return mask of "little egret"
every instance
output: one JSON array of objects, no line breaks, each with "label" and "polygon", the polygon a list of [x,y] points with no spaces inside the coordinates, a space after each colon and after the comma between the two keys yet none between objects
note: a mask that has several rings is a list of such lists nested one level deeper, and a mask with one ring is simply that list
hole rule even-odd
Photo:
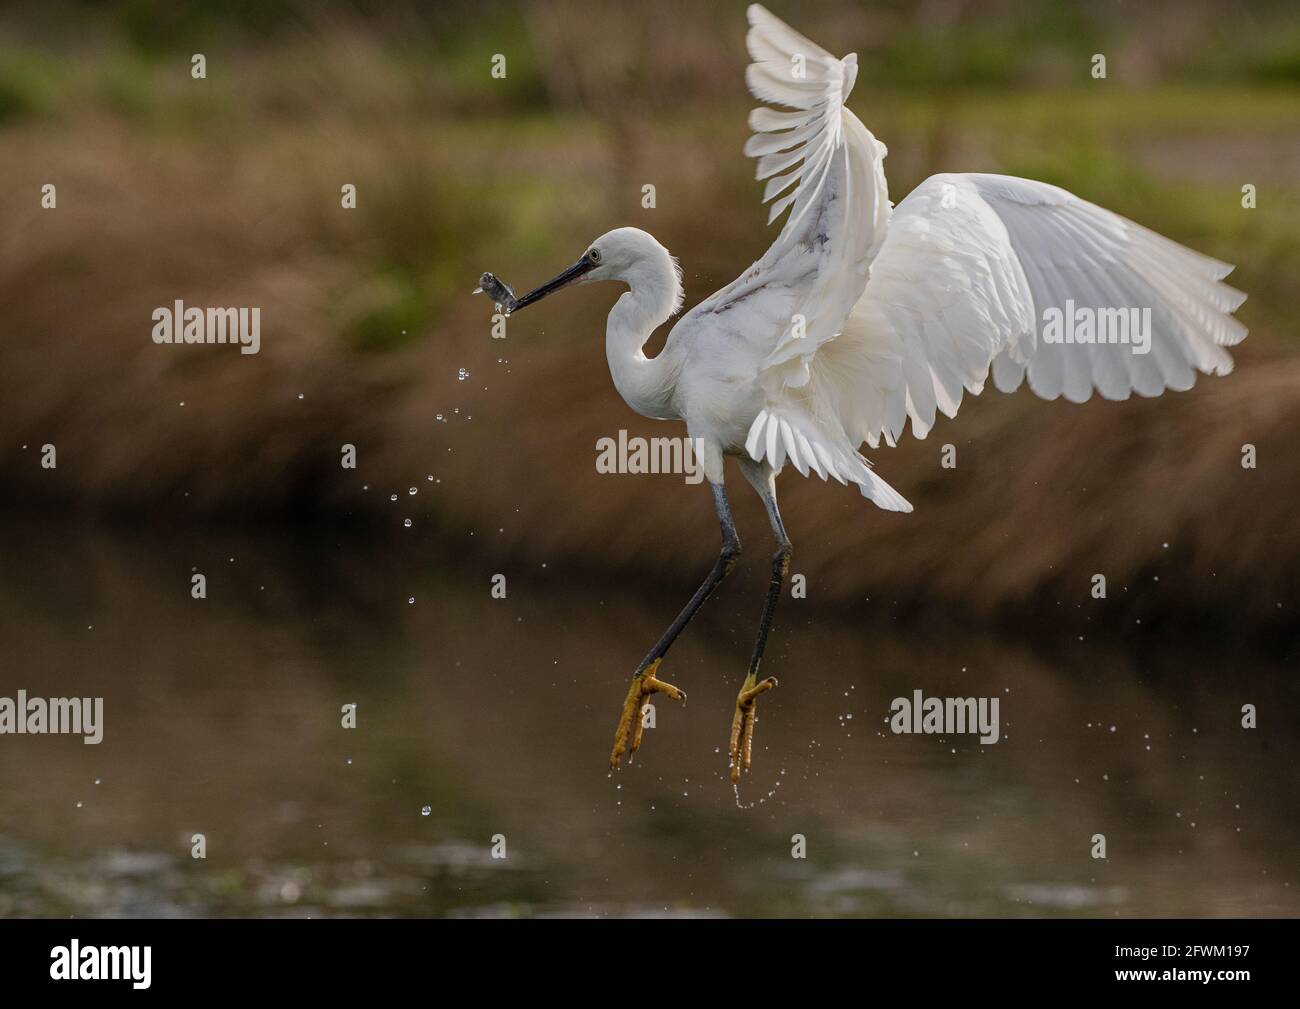
[{"label": "little egret", "polygon": [[1233,269],[1049,184],[993,174],[942,174],[930,177],[893,209],[882,170],[886,149],[845,105],[857,76],[856,54],[839,60],[755,4],[749,8],[747,88],[768,106],[753,110],[745,153],[755,159],[772,221],[790,211],[773,245],[742,276],[689,311],[672,329],[661,353],[650,359],[642,351],[653,332],[680,309],[684,294],[677,262],[654,237],[634,227],[617,228],[595,240],[572,267],[521,298],[487,273],[482,287],[510,314],[574,283],[613,279],[628,286],[607,317],[606,354],[614,385],[630,407],[647,418],[683,421],[697,446],[721,527],[722,551],[704,582],[635,670],[617,726],[610,767],[642,744],[644,702],[658,692],[685,701],[683,692],[657,675],[674,640],[736,564],[741,548],[724,489],[724,457],[731,456],[764,503],[777,545],[752,655],[735,706],[728,745],[732,781],[751,766],[757,699],[778,681],[758,673],[793,549],[778,511],[775,481],[787,462],[799,472],[852,484],[881,509],[909,512],[912,506],[874,472],[858,446],[895,445],[910,418],[913,436],[925,438],[940,411],[953,418],[965,392],[978,395],[990,374],[999,391],[1012,392],[1025,380],[1038,397],[1083,402],[1095,391],[1111,401],[1191,388],[1197,371],[1222,376],[1233,366],[1225,347],[1242,341],[1247,330],[1231,316],[1246,296],[1220,282]]}]

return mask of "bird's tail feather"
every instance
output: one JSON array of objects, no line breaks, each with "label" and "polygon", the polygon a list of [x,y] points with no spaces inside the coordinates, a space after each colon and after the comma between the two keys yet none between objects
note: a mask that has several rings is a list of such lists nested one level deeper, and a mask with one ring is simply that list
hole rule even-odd
[{"label": "bird's tail feather", "polygon": [[858,485],[863,496],[885,510],[911,512],[912,505],[874,472],[869,463],[849,445],[843,434],[833,435],[819,427],[800,411],[788,408],[781,411],[771,405],[760,411],[751,425],[745,447],[753,461],[766,463],[779,472],[788,460],[804,477],[814,472],[825,481],[829,478]]},{"label": "bird's tail feather", "polygon": [[862,495],[884,510],[908,513],[913,512],[913,506],[898,492],[882,479],[869,466],[863,465],[864,474],[854,481],[858,483]]}]

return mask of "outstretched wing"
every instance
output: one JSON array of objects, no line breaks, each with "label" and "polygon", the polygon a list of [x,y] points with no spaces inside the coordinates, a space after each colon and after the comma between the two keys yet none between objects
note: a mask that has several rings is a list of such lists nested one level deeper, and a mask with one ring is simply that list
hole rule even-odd
[{"label": "outstretched wing", "polygon": [[[964,391],[979,394],[991,369],[998,389],[1012,392],[1028,374],[1029,386],[1039,397],[1083,402],[1096,390],[1109,400],[1188,389],[1197,371],[1219,375],[1230,372],[1233,360],[1224,348],[1244,340],[1247,329],[1231,316],[1246,296],[1221,282],[1233,267],[1195,252],[1050,184],[997,175],[945,174],[927,179],[896,208],[866,288],[837,339],[820,348],[810,367],[809,398],[836,417],[854,444],[896,441],[910,416],[914,436],[925,437],[939,412],[955,416]],[[1118,342],[1068,342],[1076,335],[1070,319],[1088,320],[1089,330],[1079,325],[1077,338]]]},{"label": "outstretched wing", "polygon": [[754,133],[745,146],[745,154],[758,159],[757,178],[768,180],[762,200],[772,203],[769,223],[788,210],[790,214],[772,246],[747,272],[699,306],[697,311],[727,312],[744,305],[743,316],[755,311],[771,330],[773,342],[760,368],[760,381],[772,390],[806,384],[816,347],[836,337],[867,284],[869,265],[883,238],[890,210],[882,165],[885,149],[844,105],[857,76],[856,54],[838,59],[755,4],[749,7],[747,44],[752,60],[745,79],[755,98],[790,109],[755,108],[748,119]]}]

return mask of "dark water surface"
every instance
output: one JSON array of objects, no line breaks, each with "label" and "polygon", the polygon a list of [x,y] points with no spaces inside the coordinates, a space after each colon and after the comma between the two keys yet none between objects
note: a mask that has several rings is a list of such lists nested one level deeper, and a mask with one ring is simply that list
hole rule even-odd
[{"label": "dark water surface", "polygon": [[[662,701],[636,765],[611,777],[605,764],[628,673],[687,594],[628,582],[575,588],[555,566],[507,564],[508,599],[491,599],[492,563],[437,563],[427,538],[411,550],[369,549],[334,531],[283,541],[265,534],[170,537],[52,527],[6,533],[0,579],[0,695],[103,696],[106,727],[100,746],[60,736],[0,736],[0,915],[168,915],[1300,915],[1297,694],[1292,670],[1235,646],[1172,642],[1108,648],[1105,627],[1031,647],[970,630],[895,625],[884,602],[828,607],[815,599],[784,600],[766,668],[783,682],[761,701],[754,770],[737,793],[727,779],[726,740],[761,598],[765,561],[751,559],[680,641],[661,672],[691,695],[686,708]],[[891,700],[919,688],[928,694],[999,697],[1002,741],[893,735],[885,723]],[[208,599],[190,598],[191,570],[207,574]],[[1257,705],[1259,728],[1240,728],[1242,704]],[[340,727],[342,705],[357,703],[358,728]],[[189,857],[194,833],[207,836],[207,860]],[[1108,859],[1092,859],[1093,834],[1105,834]],[[790,857],[794,834],[806,838],[807,859]],[[504,835],[506,859],[491,858],[493,835]]]}]

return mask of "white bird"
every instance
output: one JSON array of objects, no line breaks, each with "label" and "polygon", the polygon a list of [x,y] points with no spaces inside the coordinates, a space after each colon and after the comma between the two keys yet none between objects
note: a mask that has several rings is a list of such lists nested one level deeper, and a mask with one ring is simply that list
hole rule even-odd
[{"label": "white bird", "polygon": [[1197,372],[1226,375],[1233,363],[1225,347],[1241,342],[1247,330],[1231,316],[1246,296],[1220,282],[1233,269],[1050,184],[991,174],[943,174],[930,177],[892,209],[882,165],[887,150],[846,105],[857,74],[856,54],[837,59],[756,4],[748,8],[748,90],[769,106],[753,110],[745,153],[757,159],[771,221],[790,211],[773,245],[741,277],[692,309],[672,328],[661,354],[648,359],[642,350],[653,332],[681,308],[683,290],[677,261],[648,233],[628,226],[605,233],[567,271],[518,300],[488,274],[484,283],[515,312],[572,283],[614,279],[627,286],[607,318],[606,353],[614,384],[631,409],[648,418],[685,421],[711,488],[724,542],[710,575],[634,672],[611,753],[611,767],[640,746],[643,702],[657,691],[684,701],[685,694],[656,675],[674,639],[736,563],[741,550],[724,489],[724,458],[730,455],[762,498],[778,544],[755,646],[733,717],[728,754],[733,781],[751,764],[756,698],[777,682],[757,677],[776,603],[789,570],[791,547],[777,507],[775,479],[785,466],[857,486],[864,496],[883,509],[908,512],[912,505],[876,474],[858,448],[896,443],[910,419],[913,436],[925,438],[939,411],[953,418],[965,393],[980,394],[990,374],[1000,391],[1012,392],[1025,380],[1039,397],[1084,402],[1096,391],[1112,401],[1191,388]]}]

